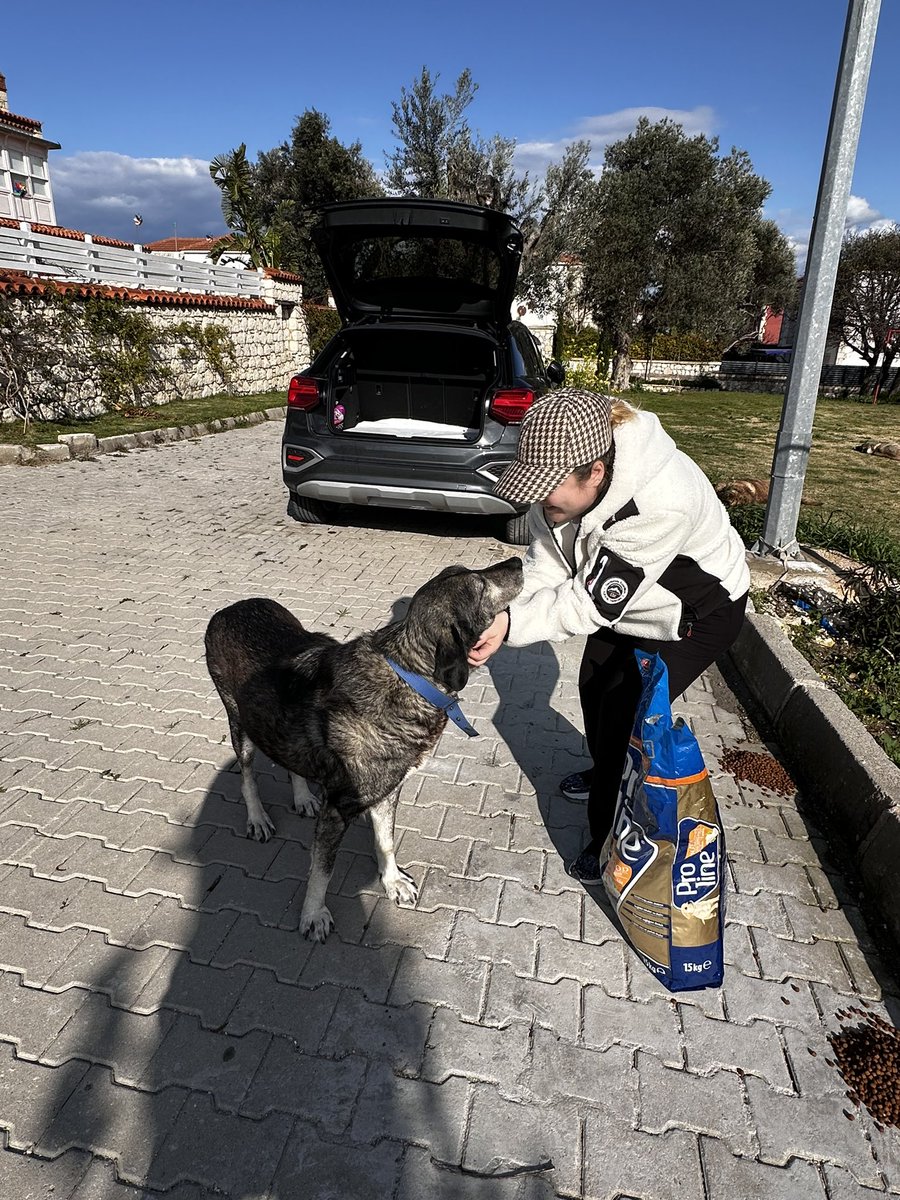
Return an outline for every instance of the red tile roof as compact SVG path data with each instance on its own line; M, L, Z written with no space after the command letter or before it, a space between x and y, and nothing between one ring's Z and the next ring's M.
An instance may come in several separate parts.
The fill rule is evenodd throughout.
M0 112L0 124L8 124L28 132L41 133L42 129L42 125L41 121L4 110Z
M278 280L291 283L303 283L303 276L275 268L268 267L263 269L265 276Z
M208 250L222 241L231 241L231 234L224 234L216 235L181 237L170 237L145 244L145 249L153 251L163 251L167 252L182 251Z
M37 223L30 223L30 228L35 232L57 237L83 241L87 235L83 232L62 227ZM125 241L109 238L99 235L91 235L93 244L112 246L122 248L131 249L133 244ZM20 228L20 221L16 219L0 217L0 226L8 228Z
M44 278L37 278L19 271L1 270L0 275L0 290L20 295L38 295L50 290L73 294L84 297L107 297L133 303L191 308L232 308L274 311L273 306L259 298L215 295L128 288L119 286L69 282L58 282Z

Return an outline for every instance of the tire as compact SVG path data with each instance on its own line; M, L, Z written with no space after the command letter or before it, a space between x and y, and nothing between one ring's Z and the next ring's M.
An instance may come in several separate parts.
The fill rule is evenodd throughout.
M506 521L504 539L508 544L520 546L528 545L531 540L528 527L528 512L509 517Z
M312 498L297 496L291 492L286 510L290 517L298 521L311 524L319 524L327 522L329 518L328 510L325 503Z

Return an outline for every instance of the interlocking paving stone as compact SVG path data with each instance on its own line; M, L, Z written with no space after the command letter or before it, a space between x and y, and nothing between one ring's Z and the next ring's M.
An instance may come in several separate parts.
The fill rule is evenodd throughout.
M15 1044L17 1057L40 1059L63 1028L89 998L88 993L78 989L70 989L59 994L24 985L15 973L5 971L0 974L0 1039Z
M79 936L73 950L49 964L52 970L46 982L47 988L60 989L76 986L108 994L113 1003L139 1011L144 1011L138 997L170 953L165 947L153 946L141 950L110 944L102 934L94 932L71 931ZM33 930L34 935L43 935L39 947L47 955L53 955L55 941L60 935L44 930Z
M714 1136L726 1142L733 1153L748 1155L755 1149L754 1132L750 1124L741 1077L735 1073L721 1070L702 1076L689 1071L665 1066L651 1055L638 1052L637 1067L640 1079L640 1127L647 1131L657 1133L673 1127L685 1128Z
M757 1020L742 1028L737 1038L735 1028L730 1022L706 1017L695 1007L682 1005L680 1011L687 1052L687 1067L692 1071L706 1074L718 1067L741 1071L761 1077L774 1087L788 1091L792 1090L792 1081L777 1028L768 1022Z
M406 1075L417 1075L424 1060L426 1042L435 1012L431 1005L419 1002L401 1006L371 1004L357 991L346 989L341 991L327 1023L327 1029L318 1044L320 1053L335 1059L350 1055L386 1060L396 1072ZM305 1030L306 1024L302 1019L298 1022ZM439 1010L443 1014L451 1015L448 1010ZM324 989L317 989L313 996Z
M166 1129L167 1136L155 1158L151 1177L156 1187L167 1188L181 1180L198 1182L210 1189L238 1196L265 1194L275 1174L293 1125L293 1119L283 1114L273 1114L258 1122L215 1111L210 1097L201 1093L190 1093L176 1122Z
M82 1002L58 1035L42 1052L41 1062L55 1067L71 1060L83 1060L110 1067L116 1083L135 1086L173 1023L174 1015L170 1012L141 1015L109 1004L107 997L80 991ZM71 996L73 991L66 991L62 996Z
M580 1174L580 1122L573 1105L561 1103L543 1106L520 1103L503 1098L493 1086L480 1084L476 1086L462 1166L473 1170L514 1169L518 1166L535 1166L545 1163L553 1164L546 1174L560 1191L570 1193L578 1190Z
M460 1160L465 1130L464 1114L468 1083L463 1078L453 1077L440 1084L408 1079L395 1075L386 1063L371 1063L356 1109L350 1135L354 1142L373 1143L384 1137L411 1142L429 1149L434 1157L444 1162L459 1164Z
M463 1021L450 1009L438 1009L431 1025L422 1073L423 1078L439 1083L456 1073L469 1079L497 1083L503 1095L522 1096L520 1080L527 1068L530 1052L528 1026L512 1023L503 1028L481 1025Z
M777 1167L731 1153L728 1146L714 1138L700 1137L700 1144L708 1200L734 1200L738 1197L764 1197L768 1200L824 1200L839 1200L833 1191L826 1192L815 1164L799 1159L793 1159L785 1167Z
M645 1133L603 1112L587 1116L584 1134L584 1195L597 1200L616 1200L623 1196L652 1200L683 1200L684 1196L704 1197L705 1193L696 1135L676 1129L660 1135Z
M573 980L563 978L552 984L520 976L505 964L495 964L490 973L485 1017L491 1024L504 1024L510 1020L533 1022L573 1040L578 1034L580 1014L580 986Z
M486 964L476 960L442 961L428 958L415 948L407 947L402 951L388 997L392 1005L403 1005L419 999L440 1007L449 1007L469 1019L474 1019L478 1013L487 972Z
M203 664L203 630L213 610L250 594L275 596L311 627L347 637L399 614L398 601L452 560L480 565L509 556L478 520L355 513L336 526L300 526L283 517L276 423L230 433L226 445L243 488L228 507L198 441L2 476L12 555L0 579L0 645L12 666L0 686L0 949L0 1122L10 1142L0 1154L0 1196L66 1200L294 1200L370 1194L398 1200L660 1200L763 1196L839 1200L900 1190L900 1136L858 1110L852 1123L826 1038L842 1025L837 1014L864 996L874 1012L900 1019L900 993L814 823L816 797L779 797L720 770L722 752L751 742L715 670L678 701L704 748L725 823L732 876L724 988L670 996L624 944L602 895L582 889L564 870L586 839L585 808L558 795L558 779L586 763L576 684L581 642L506 649L470 679L463 702L482 734L472 743L452 728L401 790L396 822L398 859L421 885L418 904L399 908L383 896L369 821L351 823L328 891L337 929L322 947L306 942L297 931L315 822L293 813L287 772L257 754L258 788L278 831L265 845L246 838L246 817L224 712ZM530 1174L496 1175L513 1164L535 1167Z
M87 1152L73 1151L52 1160L38 1159L35 1155L0 1149L0 1195L18 1200L47 1200L52 1197L56 1200L70 1200L91 1165L91 1157Z
M584 1039L587 1044L600 1048L619 1043L647 1049L663 1061L680 1066L682 1061L681 1034L676 1013L671 1002L661 997L642 1002L610 996L599 985L591 985L584 988Z
M356 1196L362 1186L371 1197L391 1197L397 1185L403 1148L400 1142L383 1140L372 1146L350 1146L344 1141L321 1141L318 1132L312 1125L298 1121L286 1144L269 1195L272 1200L287 1200L297 1193L298 1183L308 1196L328 1200Z

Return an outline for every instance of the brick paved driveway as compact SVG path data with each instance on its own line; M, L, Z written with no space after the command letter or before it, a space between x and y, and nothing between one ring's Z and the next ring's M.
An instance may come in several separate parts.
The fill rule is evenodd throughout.
M423 771L403 785L398 858L421 883L416 910L395 909L379 893L368 825L350 828L328 899L338 927L326 945L311 947L297 933L312 821L293 815L285 773L260 762L261 791L278 829L267 845L248 842L225 721L202 664L202 629L214 608L259 593L279 598L312 627L348 635L388 620L394 603L451 560L479 566L508 553L482 526L369 520L365 527L305 527L286 521L276 464L278 429L267 426L92 462L0 472L4 529L0 702L0 1128L0 1197L233 1199L244 1200L600 1197L834 1200L900 1190L898 1135L853 1112L826 1054L837 1011L865 996L875 1012L895 1011L893 996L855 909L794 802L742 785L716 771L719 753L745 736L729 694L704 679L686 704L717 782L733 875L725 989L670 998L627 952L603 910L562 872L560 855L580 846L584 808L554 794L554 782L580 761L573 645L506 651L466 689L464 709L483 734L471 742L451 727Z

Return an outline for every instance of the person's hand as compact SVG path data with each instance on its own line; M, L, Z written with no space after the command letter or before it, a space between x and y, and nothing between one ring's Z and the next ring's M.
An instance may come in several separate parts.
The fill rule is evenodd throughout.
M484 664L497 650L503 642L509 629L510 620L508 612L504 611L497 615L489 627L482 632L478 640L469 652L467 660L470 666L476 667Z

